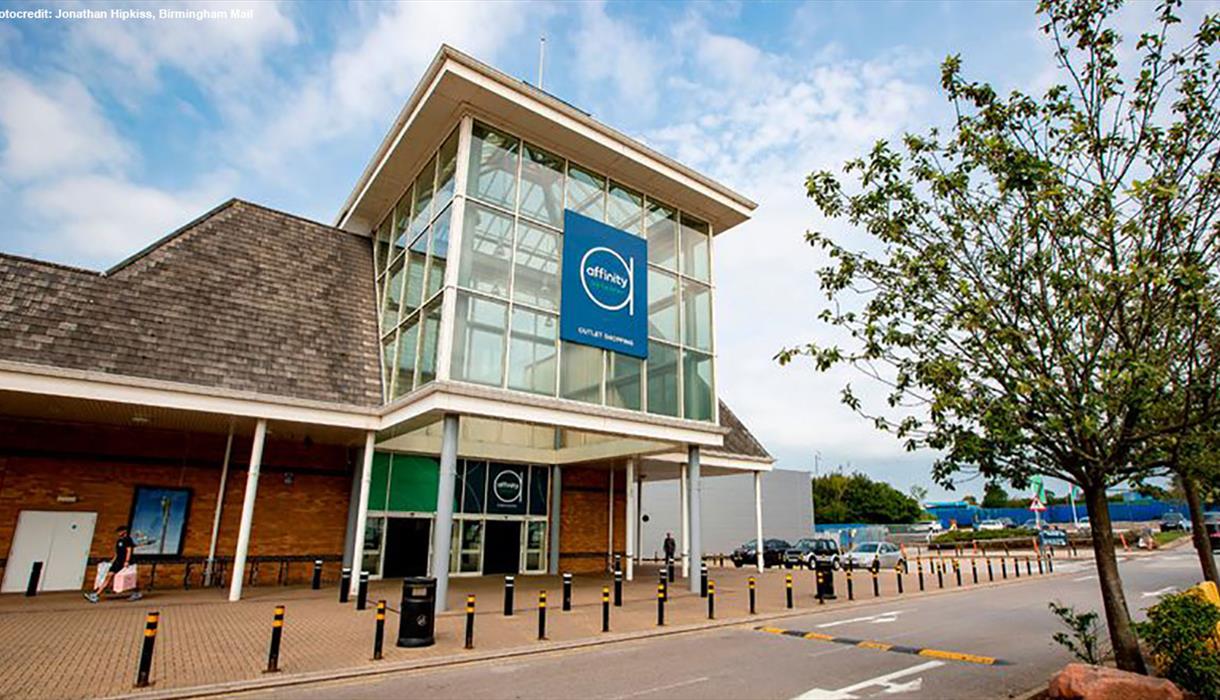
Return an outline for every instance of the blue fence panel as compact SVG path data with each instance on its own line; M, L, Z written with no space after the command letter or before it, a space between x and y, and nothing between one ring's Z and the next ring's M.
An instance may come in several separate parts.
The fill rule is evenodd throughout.
M1035 517L1033 512L1023 508L986 508L966 506L967 507L936 507L930 510L941 522L944 527L948 527L951 520L955 520L959 526L968 526L983 520L1007 517L1019 525ZM1147 501L1131 503L1109 503L1110 520L1117 522L1148 521L1159 519L1166 512L1176 512L1188 515L1187 504L1178 502ZM1041 515L1042 521L1052 523L1070 523L1074 522L1072 505L1068 504L1057 504L1048 507ZM1082 518L1088 515L1087 508L1082 503L1076 503L1076 516Z

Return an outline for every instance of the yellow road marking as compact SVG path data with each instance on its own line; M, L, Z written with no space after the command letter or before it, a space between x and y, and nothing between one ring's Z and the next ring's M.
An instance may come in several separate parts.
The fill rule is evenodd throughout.
M952 652L933 649L922 649L919 653L920 656L952 660L985 665L991 665L995 663L996 659L992 657L981 656L956 652Z
M806 639L828 641L833 641L834 637L830 635L814 632L809 632L802 635Z
M881 642L871 641L863 641L855 645L859 648L876 649L876 650L887 651L893 647L893 645Z

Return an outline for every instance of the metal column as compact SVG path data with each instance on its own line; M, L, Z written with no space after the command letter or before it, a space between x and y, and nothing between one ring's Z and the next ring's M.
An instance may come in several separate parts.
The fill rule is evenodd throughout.
M253 441L237 541L230 587L229 598L231 602L239 601L241 597L255 502L267 427L267 419L258 419L256 426Z
M755 471L754 477L755 516L756 544L756 567L759 572L763 572L765 567L765 561L762 553L765 551L762 526L762 471Z
M218 488L207 561L205 566L204 587L210 587L212 583L219 529L221 520L231 456L235 425L231 420L222 465L222 471Z
M636 477L636 461L628 458L626 466L625 490L626 494L625 532L626 546L626 581L632 581L634 577L634 559L636 555L635 547L636 513L637 508L635 483Z
M688 449L688 500L689 522L690 568L689 586L692 593L700 593L700 578L698 574L702 561L701 524L701 509L700 500L701 492L700 469L700 447L692 444Z
M690 573L689 548L689 533L687 491L687 473L686 466L682 465L679 469L680 481L679 487L681 544L681 565L683 577L689 577Z
M351 579L350 594L357 594L359 587L359 583L363 570L363 549L366 528L372 464L374 455L375 440L376 432L371 430L366 433L365 445L363 450L353 542L351 567L354 574Z
M560 557L560 532L562 496L562 485L561 468L554 464L551 468L551 511L548 534L549 538L549 574L554 575L559 575Z
M437 494L437 504L436 519L433 527L432 560L431 574L436 580L436 613L446 611L453 518L453 506L459 431L459 416L455 414L446 414L443 418L443 428Z

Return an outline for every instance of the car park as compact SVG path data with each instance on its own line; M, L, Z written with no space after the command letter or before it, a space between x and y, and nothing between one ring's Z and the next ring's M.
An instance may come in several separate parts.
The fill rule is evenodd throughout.
M828 561L835 570L839 569L841 565L840 554L838 544L834 539L826 538L802 538L784 553L784 568L804 567L814 570L816 561Z
M898 546L887 542L863 542L856 545L844 558L845 565L855 569L862 568L876 570L899 567L906 568L906 563L902 553Z
M763 552L763 559L764 567L778 566L782 564L785 552L792 547L787 541L779 539L764 539ZM730 558L734 565L739 568L744 565L757 563L757 551L756 540L750 540L736 549L731 553Z
M1179 512L1170 511L1163 514L1160 519L1159 526L1161 532L1178 531L1190 531L1191 527L1190 521Z

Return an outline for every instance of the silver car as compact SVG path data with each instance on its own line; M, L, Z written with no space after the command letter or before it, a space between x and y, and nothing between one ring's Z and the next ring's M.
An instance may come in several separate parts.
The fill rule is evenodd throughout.
M858 569L892 569L900 566L905 569L906 563L901 551L896 545L886 542L861 542L843 557L846 564Z

